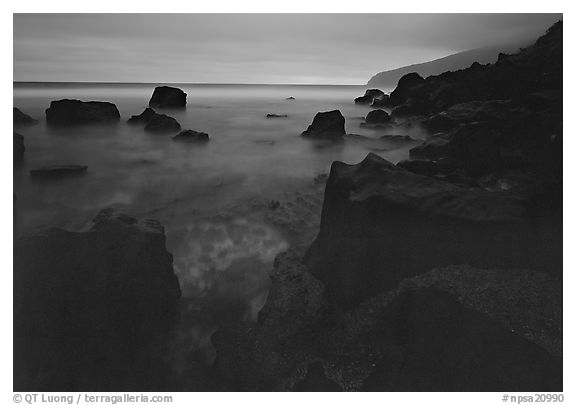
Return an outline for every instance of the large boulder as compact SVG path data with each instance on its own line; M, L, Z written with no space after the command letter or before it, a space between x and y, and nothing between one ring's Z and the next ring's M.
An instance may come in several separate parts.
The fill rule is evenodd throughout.
M562 249L562 235L555 222L546 218L534 218L529 198L504 192L500 193L462 187L430 177L414 174L392 164L374 154L369 154L364 161L356 165L334 162L327 182L320 229L318 236L306 255L305 262L315 276L325 283L334 302L342 308L350 308L369 297L395 287L399 280L438 266L465 263L484 268L533 268L561 275Z
M60 125L73 125L82 124L105 123L113 123L120 120L120 114L117 108L114 104L107 102L91 101L85 102L78 100L62 99L64 100L52 101L49 108L46 111L47 124Z
M168 86L160 86L155 88L152 96L149 102L149 107L168 108L181 108L186 106L186 98L187 94L183 91L181 89Z
M369 95L363 95L365 96L361 96L354 99L355 104L368 105L370 105L373 101L373 96Z
M13 163L18 163L22 161L24 157L25 148L24 141L24 137L20 134L19 134L15 132L13 134Z
M379 109L377 109L369 112L366 117L366 123L373 124L385 124L390 122L391 118L391 117L386 111Z
M13 107L13 123L15 126L18 125L28 125L37 123L38 121L33 118L30 116L22 112L22 111L15 107Z
M396 88L390 95L390 100L393 105L397 106L407 101L413 97L413 91L418 88L425 83L425 79L421 77L418 73L412 72L401 77Z
M365 92L365 96L371 96L374 98L380 98L384 96L385 94L384 92L378 89L367 89Z
M168 340L178 316L180 291L178 280L173 271L171 254L166 251L166 240L162 226L156 221L139 219L108 209L97 214L89 231L75 232L57 229L16 239L14 247L14 389L18 391L153 391L174 390L170 382L173 378L163 359L166 354Z
M317 113L311 125L301 135L305 137L321 139L338 139L345 135L345 119L339 110L332 110L334 111L322 112Z

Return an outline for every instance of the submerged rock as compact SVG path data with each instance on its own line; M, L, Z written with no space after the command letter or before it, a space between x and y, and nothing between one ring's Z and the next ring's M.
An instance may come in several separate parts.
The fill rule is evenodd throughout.
M13 163L18 163L22 161L24 157L25 148L24 141L24 137L20 134L19 134L15 132L13 134Z
M48 124L59 125L71 125L101 123L112 123L120 120L120 115L118 109L114 104L107 102L92 101L86 102L78 100L62 99L64 100L52 101L49 108L46 111L46 119Z
M287 98L285 99L287 100L295 100L295 98L291 96Z
M37 123L38 121L30 116L22 112L22 111L15 107L13 107L13 124L16 125L28 125Z
M477 189L463 188L440 180L411 173L392 164L374 154L369 154L361 164L349 165L339 162L333 163L326 189L319 235L307 253L305 261L314 275L326 284L334 302L344 308L349 308L378 293L395 287L400 280L438 266L465 263L480 267L519 268L533 268L561 275L561 232L557 234L555 222L548 219L536 221L531 218L529 201L525 197L503 193L492 193Z
M345 119L339 110L332 110L334 111L322 112L317 113L312 123L307 130L302 133L302 137L306 137L320 139L338 139L345 134Z
M35 178L62 178L75 176L84 174L87 170L88 166L82 165L55 165L51 166L46 166L36 169L30 170L31 176Z
M181 89L168 86L160 86L155 88L152 96L149 102L149 107L168 108L181 108L186 106L186 100L187 94L183 91Z
M203 143L209 141L209 136L207 133L199 132L192 130L184 130L172 138L175 141L186 142Z
M172 255L166 251L164 230L158 222L151 220L141 220L106 208L97 215L90 230L83 232L71 232L60 229L53 229L44 233L18 238L14 246L14 390L23 391L158 391L175 389L170 380L174 379L164 361L168 340L178 315L180 288L172 267Z
M267 114L266 118L287 118L288 116L289 115L283 114Z

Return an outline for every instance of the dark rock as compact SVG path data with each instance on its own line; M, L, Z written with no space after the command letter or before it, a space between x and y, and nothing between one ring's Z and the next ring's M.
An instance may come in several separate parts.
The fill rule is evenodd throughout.
M390 107L391 105L390 99L388 95L384 95L379 98L375 98L372 102L371 107L374 108Z
M163 114L155 114L148 122L143 129L150 132L160 133L165 132L173 132L180 131L181 127L177 120L167 115Z
M14 132L13 135L13 163L18 163L22 161L24 157L25 148L24 141L24 137L20 134Z
M540 391L554 391L562 389L562 359L551 355L543 349L512 332L507 330L484 314L465 307L453 295L433 289L422 288L400 293L380 314L380 328L370 332L380 339L389 354L380 360L372 372L363 382L361 391L522 391L526 389L536 389Z
M314 183L317 184L322 184L326 183L326 182L328 178L328 174L322 173L324 174L320 174L315 177L314 178Z
M287 98L285 99L287 100L295 100L295 98L291 96Z
M325 283L334 301L343 308L350 308L369 297L395 287L400 279L424 272L430 268L449 264L468 263L478 267L523 268L534 268L561 275L561 233L555 233L556 225L549 219L534 222L530 215L530 203L524 197L502 193L492 193L478 189L463 188L434 178L417 175L400 168L373 154L369 154L361 164L350 166L340 162L333 163L326 189L319 235L307 253L305 261L314 275Z
M295 384L292 391L297 392L338 392L342 391L342 388L332 380L326 377L322 363L318 362L314 362L308 366L307 374L304 379Z
M402 104L392 109L391 114L391 116L396 117L404 117L415 114L413 108L411 104Z
M172 138L175 141L193 142L200 143L209 142L209 136L207 133L199 132L192 130L184 130L177 135Z
M49 108L46 111L47 124L60 125L72 125L98 123L113 123L120 120L120 115L116 106L112 103L95 101L83 102L78 100L62 99L64 100L52 101Z
M399 81L397 86L395 90L390 94L390 100L393 105L397 106L407 101L414 96L414 90L420 87L425 83L425 79L421 77L418 73L414 72L402 76Z
M37 123L38 121L34 119L17 108L13 106L13 125L28 125Z
M147 124L153 118L157 115L159 115L151 108L147 108L139 115L134 115L129 118L127 122L131 124Z
M370 95L363 95L365 96L361 96L354 99L355 104L359 104L368 105L372 103L374 98L374 97Z
M57 228L41 234L16 239L14 250L14 389L21 391L158 391L175 389L171 382L174 378L165 362L168 340L178 316L180 291L179 284L172 267L172 255L166 251L164 230L158 222L151 220L142 220L108 209L100 212L89 231L76 233Z
M436 161L428 160L404 160L397 163L397 166L407 170L413 173L429 176L434 176L440 174L448 174L458 169L458 164L450 159L444 158Z
M287 118L288 116L289 115L283 114L267 114L266 118Z
M378 89L367 89L365 93L365 96L371 96L376 99L380 98L386 95L385 94L385 93Z
M327 139L337 139L345 134L345 120L340 111L338 110L331 111L317 113L312 123L307 130L302 133L302 136L312 138Z
M269 200L268 207L269 209L274 210L280 207L281 203L279 201L275 200L271 200L270 202Z
M35 178L62 178L76 176L84 174L87 170L88 166L82 165L56 165L52 166L47 166L36 169L30 170L31 176Z
M442 158L448 157L449 153L448 151L450 142L450 139L441 135L437 135L430 138L420 145L415 147L410 150L410 157L414 159L421 159L436 160Z
M366 117L366 123L376 124L379 123L389 123L391 119L390 115L385 111L380 109L376 110L374 110L369 112Z
M168 108L181 108L186 106L186 100L187 94L181 90L182 89L166 86L160 86L155 88L152 96L149 102L149 107Z

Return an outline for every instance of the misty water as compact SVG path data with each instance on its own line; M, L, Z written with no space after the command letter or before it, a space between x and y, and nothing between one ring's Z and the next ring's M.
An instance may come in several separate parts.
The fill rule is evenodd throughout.
M338 160L352 164L360 162L370 151L394 162L407 158L410 144L378 140L381 135L408 135L421 140L425 135L417 128L368 129L360 126L370 107L354 105L354 98L364 94L365 86L345 86L177 85L188 94L187 109L160 111L177 119L183 127L210 134L210 143L203 145L174 142L171 134L149 134L141 126L125 124L127 119L147 107L154 85L65 85L19 84L14 86L14 105L41 122L36 125L16 130L25 137L25 162L14 169L14 192L16 196L15 229L18 234L40 231L50 227L60 227L71 230L87 229L92 219L101 208L116 207L135 216L158 219L165 226L168 250L174 255L174 267L182 286L182 318L178 344L187 350L209 348L209 335L221 324L241 320L254 320L265 300L274 257L297 242L293 233L265 219L272 201L284 202L299 198L306 203L307 196L316 194L321 201L324 183L314 181L316 176L328 173L332 162ZM122 117L119 124L101 126L47 127L44 112L52 100L64 98L105 101L116 104ZM374 140L349 139L337 144L317 143L298 136L312 121L316 112L339 109L346 118L346 133L366 136ZM54 164L80 164L89 166L84 176L52 181L31 180L28 170ZM267 113L288 114L288 118L266 118Z

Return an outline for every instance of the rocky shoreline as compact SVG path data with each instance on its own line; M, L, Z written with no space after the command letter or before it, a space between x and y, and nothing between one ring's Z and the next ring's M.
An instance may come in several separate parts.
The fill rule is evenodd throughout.
M562 22L557 23L533 45L514 55L502 55L494 65L474 64L467 69L424 78L414 73L403 76L391 95L372 88L354 102L371 107L365 125L422 125L433 133L425 142L410 149L410 159L396 165L372 153L356 166L334 161L328 176L318 176L313 182L325 188L322 202L317 194L296 197L293 201L268 201L265 220L298 236L300 243L275 258L269 294L256 323L241 322L222 326L211 338L217 355L214 365L192 355L184 375L177 375L167 362L168 346L178 318L179 286L161 224L107 209L99 213L85 233L59 230L17 238L14 249L15 391L161 391L166 390L275 391L562 391ZM55 125L120 121L114 104L61 99L46 111L48 123ZM318 113L302 137L312 141L337 142L357 136L346 134L344 118L339 110ZM128 122L146 125L151 132L178 132L182 128L175 119L148 108ZM148 105L155 107L185 108L187 94L179 89L158 87ZM206 143L209 134L185 129L172 139ZM14 132L14 161L23 159L23 138ZM13 120L32 125L34 120L15 108ZM411 138L399 137L397 142L412 142Z

